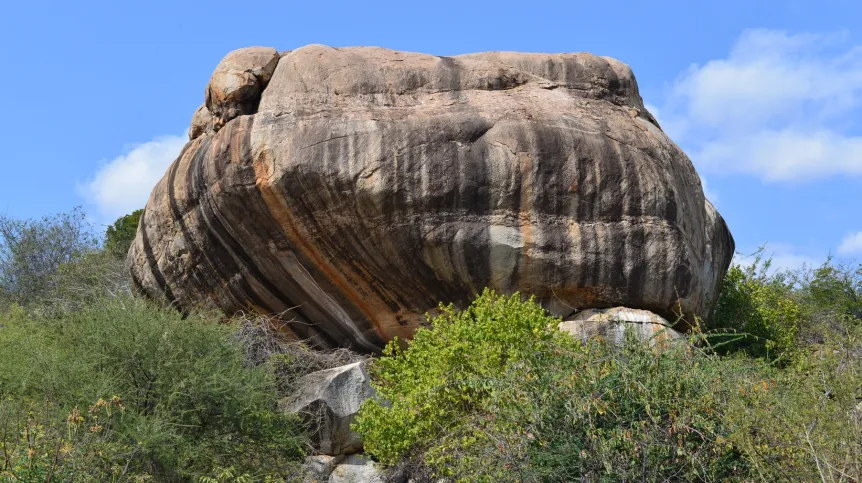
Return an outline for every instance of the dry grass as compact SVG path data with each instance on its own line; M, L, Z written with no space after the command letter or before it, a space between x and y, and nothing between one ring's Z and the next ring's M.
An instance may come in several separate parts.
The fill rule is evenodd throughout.
M286 340L277 328L285 323L278 318L242 313L236 317L238 328L236 335L243 343L246 364L250 366L265 364L272 364L277 375L279 395L286 396L295 392L298 379L314 372L334 368L364 360L369 357L346 349L321 350L312 348L310 344L304 341Z

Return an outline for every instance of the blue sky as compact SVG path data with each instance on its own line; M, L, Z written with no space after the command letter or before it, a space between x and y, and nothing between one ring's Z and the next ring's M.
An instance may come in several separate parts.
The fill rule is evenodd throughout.
M278 2L166 1L152 0L145 2L9 2L0 17L0 90L6 114L0 117L3 174L0 178L0 211L18 217L40 216L82 205L97 223L104 223L143 205L151 188L183 144L185 132L213 68L229 50L257 44L287 50L314 42L336 46L369 45L446 55L492 50L547 52L585 51L617 58L633 67L645 101L670 135L691 156L707 186L707 193L727 220L741 251L750 252L766 242L778 265L790 267L821 261L830 253L851 261L862 259L862 1L726 1L532 2Z

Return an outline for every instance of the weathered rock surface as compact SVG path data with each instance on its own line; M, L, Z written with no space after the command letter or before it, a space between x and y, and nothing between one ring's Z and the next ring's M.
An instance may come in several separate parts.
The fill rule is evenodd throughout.
M297 392L281 402L282 409L287 412L302 415L312 421L317 430L313 438L315 449L325 455L334 456L359 452L363 447L361 436L350 428L363 402L374 396L375 392L370 385L370 379L366 371L364 361L351 364L332 369L315 372L299 379Z
M560 323L560 329L584 340L597 337L618 345L624 341L627 334L632 334L640 340L649 341L654 345L665 343L682 338L682 334L673 329L668 321L652 312L624 307L615 307L608 309L588 309L580 312Z
M189 139L192 140L200 136L209 130L213 129L213 122L211 114L205 104L202 104L195 112L193 116L189 131Z
M328 481L329 477L340 462L344 460L345 456L315 455L306 457L304 467L306 473L306 477L303 483L316 483Z
M328 483L383 483L383 476L376 463L363 455L350 455L344 461L337 465L329 477Z
M262 92L270 80L278 62L279 55L276 49L263 47L250 47L231 52L221 61L213 73L206 91L205 105L212 117L213 127L216 131L229 121L243 114L254 114L257 110Z
M288 331L323 345L373 350L394 336L409 337L440 301L464 305L485 287L533 295L554 314L566 317L575 309L623 306L648 310L675 321L675 312L706 317L735 248L726 224L705 197L698 176L686 155L669 139L643 105L632 70L617 60L586 54L485 53L446 57L362 47L338 49L312 44L280 56L272 49L245 49L229 54L213 73L205 100L213 125L191 140L153 191L128 258L134 282L147 293L184 307L207 302L229 312L243 310L284 314Z

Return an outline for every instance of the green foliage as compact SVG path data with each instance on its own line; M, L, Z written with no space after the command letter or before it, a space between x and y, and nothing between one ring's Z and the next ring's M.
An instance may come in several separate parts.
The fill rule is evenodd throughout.
M798 289L795 294L805 310L807 317L813 320L831 316L847 316L862 321L862 264L857 267L836 265L829 259L817 268L801 270L793 275Z
M276 477L295 474L305 435L297 422L277 412L274 373L265 365L250 367L245 363L243 349L230 326L207 322L215 316L193 315L184 320L179 313L127 296L96 300L81 309L51 317L33 317L20 307L13 307L0 320L0 396L8 407L23 408L36 404L48 408L35 419L23 418L21 409L3 425L45 428L39 443L30 456L44 458L31 467L52 468L59 481L91 481L77 474L75 468L86 467L94 474L113 475L96 481L112 481L120 467L123 482L151 476L155 481L190 481L210 474L216 467L230 468L259 480L268 474ZM83 419L79 431L101 424L105 436L96 440L70 435L62 425L80 408L101 407L99 401L113 401L116 395L122 402L121 415L108 421ZM20 468L22 452L7 455L6 467ZM4 432L7 445L17 432ZM56 455L46 460L43 455Z
M859 481L862 474L862 270L832 264L791 272L774 272L758 256L750 266L734 266L728 273L708 332L685 343L656 346L629 339L620 347L572 339L535 303L486 291L464 312L446 306L406 345L394 340L370 367L380 400L366 402L356 423L368 450L386 464L406 466L417 480L482 481L668 480ZM0 216L0 481L124 481L277 482L298 481L307 428L276 410L276 398L291 393L302 375L360 359L348 351L317 352L302 344L275 341L276 327L266 318L245 318L236 326L212 323L223 316L197 312L184 316L131 296L122 264L141 212L122 217L107 231L104 250L100 250L79 210L38 220L18 221Z
M734 442L741 452L748 455L754 473L763 481L859 481L862 476L862 324L846 319L827 322L817 330L823 338L819 344L804 347L804 354L793 368L761 370L761 379L750 378L747 386L742 388L745 397L733 399L726 409L728 419L735 424Z
M463 312L456 312L453 307L441 307L443 313L431 321L432 329L417 331L407 351L403 351L395 339L386 346L384 358L379 359L373 369L373 380L381 398L390 402L391 406L370 402L365 405L358 420L359 431L364 435L366 449L384 462L392 464L424 441L432 439L440 430L465 424L473 408L482 407L493 390L493 379L506 368L510 361L520 361L535 345L549 342L557 336L542 308L532 303L523 304L517 297L501 298L486 290L473 305ZM472 436L466 435L446 444L471 445Z
M518 296L502 297L486 291L463 313L446 306L427 329L420 329L405 351L392 342L372 370L374 384L382 401L367 401L357 419L357 429L363 434L366 450L388 465L419 456L436 474L460 481L561 481L613 479L691 479L712 480L740 477L748 470L730 442L731 428L720 416L728 400L737 395L731 381L746 371L719 364L718 357L692 352L684 345L662 351L630 339L621 350L598 342L584 344L557 330L557 322L532 301L522 302Z
M39 220L16 220L0 214L0 305L11 303L26 304L33 300L37 300L54 297L59 285L56 275L61 267L80 259L84 255L96 251L99 243L92 234L81 209L77 208L70 212L45 217Z
M14 220L0 216L0 309L14 303L26 307L29 311L44 314L76 310L102 297L130 293L128 275L124 267L124 261L111 252L99 249L97 240L92 234L82 211L78 207L71 212L35 220Z
M531 301L523 302L517 297L501 297L487 291L462 313L448 306L404 348L393 341L372 367L372 378L380 399L364 403L355 428L364 436L366 450L384 462L430 481L443 477L453 481L760 481L857 481L862 471L862 325L845 315L822 322L822 340L814 346L796 342L793 365L783 366L748 357L750 345L732 355L721 355L709 345L709 336L661 347L629 338L619 347L596 341L584 343L558 331L556 322ZM787 300L762 290L772 282L768 278L761 283L737 284L737 289L756 291L748 303L762 304L755 313L759 317L772 314L767 309L791 299L800 324L807 310L796 292L804 288L789 289Z
M59 409L46 402L39 404L31 402L23 404L4 401L0 404L0 429L3 435L3 451L0 457L0 480L5 481L83 481L90 482L113 481L125 481L129 468L125 463L134 458L137 448L133 445L126 444L112 437L113 429L123 417L124 405L118 396L109 400L99 399L85 411L80 411L75 406L62 422L56 417ZM136 481L149 479L147 475L137 475Z
M104 250L119 258L125 258L134 240L143 210L140 209L119 218L112 225L107 228L104 241Z
M797 301L791 296L793 284L784 273L770 274L770 261L763 262L759 256L748 266L732 265L722 282L721 293L712 318L710 327L715 331L732 333L733 335L720 346L720 353L743 351L751 357L761 357L773 360L791 361L798 353L797 336L802 318L802 309Z

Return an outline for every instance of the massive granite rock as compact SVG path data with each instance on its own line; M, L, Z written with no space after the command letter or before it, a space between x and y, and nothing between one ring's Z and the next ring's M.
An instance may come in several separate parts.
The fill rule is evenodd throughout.
M286 331L324 345L374 350L394 336L409 337L439 302L465 304L484 287L532 295L553 313L564 317L578 309L623 306L652 311L668 319L706 317L735 247L725 222L704 197L700 181L688 157L670 140L644 106L631 70L620 61L584 53L564 54L486 53L444 57L364 47L344 48L311 45L284 54L259 47L232 52L215 71L206 92L206 102L195 115L189 143L152 192L128 260L134 283L146 293L183 307L207 303L231 312L241 310L283 314Z

